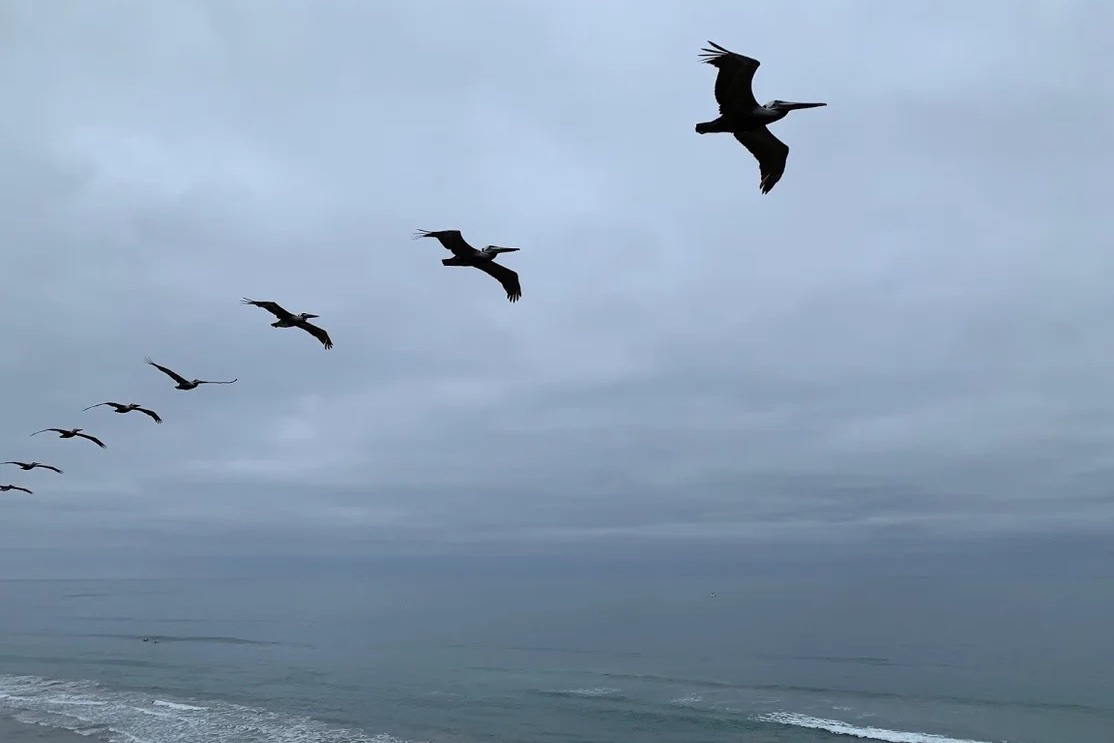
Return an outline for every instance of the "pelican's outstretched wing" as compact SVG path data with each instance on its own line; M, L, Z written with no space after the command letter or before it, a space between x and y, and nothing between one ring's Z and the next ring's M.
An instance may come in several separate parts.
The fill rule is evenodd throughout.
M239 378L234 378L233 380L225 381L215 381L199 380L197 384L231 384L237 382Z
M141 408L136 408L136 410L145 414L151 418L157 423L162 424L162 419L156 412L152 410L140 407Z
M61 469L54 466L40 463L38 462L37 467L46 469L54 471L60 474L64 472Z
M475 267L499 281L506 292L508 300L513 303L518 301L521 297L522 293L518 274L514 271L506 267L491 261L485 261L476 264Z
M90 440L101 448L106 448L106 444L97 438L91 435L84 433L79 432L75 435Z
M59 434L66 432L62 429L54 428L46 428L48 429L43 429L30 435L33 436L45 432L51 431L61 433Z
M11 485L6 488L8 490L16 490L24 492L30 494L34 494L31 490L23 487Z
M109 405L110 406L117 407L118 403L110 402L106 401L98 404L92 405L82 410L87 411L96 407Z
M334 346L329 335L325 330L307 321L305 321L298 326L320 341L326 350L330 349Z
M455 256L464 258L471 256L475 253L475 249L464 240L459 230L448 230L436 231L418 230L414 237L416 239L427 237L432 237L438 240L444 247L452 252Z
M756 108L758 104L752 89L753 76L760 65L758 60L732 52L708 40L709 48L703 48L701 56L705 58L701 61L716 67L718 71L715 86L715 96L721 113L739 107Z
M166 367L153 362L150 358L145 358L146 363L155 367L173 379L180 384L188 384L189 380L186 379L172 370Z
M271 313L279 320L288 320L294 316L288 311L275 302L271 301L258 301L245 298L241 300L241 304L253 305L264 309Z
M734 137L757 159L760 167L760 189L763 194L768 193L781 178L785 170L790 148L764 127L754 129L734 133Z

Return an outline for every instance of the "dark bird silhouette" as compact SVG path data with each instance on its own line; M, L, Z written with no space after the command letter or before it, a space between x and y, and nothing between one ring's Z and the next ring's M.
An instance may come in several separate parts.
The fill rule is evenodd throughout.
M12 490L16 490L25 492L29 494L33 494L33 491L23 487L7 484L9 485L0 485L0 492L7 492Z
M760 64L758 60L732 52L710 41L712 49L703 48L702 61L718 68L715 86L715 97L719 105L720 115L716 120L696 124L695 130L698 134L711 133L731 133L758 161L760 169L760 191L767 194L781 178L785 169L790 148L768 130L767 125L782 119L792 110L826 106L826 103L803 103L779 100L774 100L764 105L758 104L752 90L753 77Z
M154 411L143 407L136 403L123 404L115 402L107 401L85 408L84 412L99 406L111 406L117 414L125 414L134 411L142 412L151 418L157 423L162 423L161 417Z
M502 247L490 245L481 250L475 249L464 240L459 230L451 230L433 231L419 230L413 238L434 237L447 249L453 253L453 258L442 259L443 266L464 266L476 268L496 279L506 291L508 300L513 303L521 298L522 293L518 274L514 271L494 262L495 257L502 253L519 251L518 247Z
M37 468L41 468L51 470L61 474L64 471L54 466L45 464L34 461L29 463L17 461L9 461L5 464L11 464L19 466L22 470L27 471Z
M158 364L154 362L149 358L145 358L146 363L155 367L176 381L176 389L183 390L192 390L203 384L230 384L238 381L238 378L228 381L209 381L197 379L188 380L167 367Z
M276 328L285 328L296 327L302 329L320 341L326 350L332 348L333 344L329 335L325 330L308 322L307 320L320 317L314 314L306 313L292 314L274 301L258 301L245 298L240 301L245 304L262 308L274 315L278 319L270 325Z
M33 436L45 432L51 431L59 433L59 438L65 439L79 437L87 439L91 441L103 449L107 447L102 441L95 437L81 432L85 429L79 428L68 429L54 428L47 428L36 432L30 435Z

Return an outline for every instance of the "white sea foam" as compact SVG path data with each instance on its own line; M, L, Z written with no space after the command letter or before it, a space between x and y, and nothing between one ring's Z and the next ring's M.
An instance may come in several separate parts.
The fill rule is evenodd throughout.
M222 743L404 743L392 736L330 726L312 719L222 702L189 703L196 700L173 701L135 692L116 691L92 682L63 682L28 676L0 676L0 713L12 713L16 719L105 737L114 743L195 743L200 740Z
M883 741L887 743L987 743L983 741L960 739L920 732L897 731L873 727L860 727L842 721L818 718L795 713L778 712L758 716L757 720L826 731L831 733L864 739Z
M698 694L687 694L689 695L671 700L671 704L684 707L694 707L701 704L704 701L702 696Z
M200 711L207 710L209 707L191 705L187 704L173 702L159 699L155 699L152 703L153 705L166 707L177 710L191 710Z
M596 687L592 688L582 688L555 690L551 693L570 696L574 696L590 698L598 698L615 696L621 694L621 689L610 687Z

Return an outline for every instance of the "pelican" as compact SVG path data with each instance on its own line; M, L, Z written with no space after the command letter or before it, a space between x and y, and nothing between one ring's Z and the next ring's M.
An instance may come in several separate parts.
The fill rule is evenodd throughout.
M826 106L826 103L808 103L774 100L759 106L752 90L753 77L760 64L758 60L734 53L710 41L711 48L703 48L703 62L715 66L718 70L715 86L715 95L721 115L713 121L697 123L694 130L699 134L712 133L731 133L758 161L760 168L760 189L763 194L768 193L782 177L790 149L767 129L767 125L783 118L792 110Z
M192 390L203 384L230 384L236 382L238 378L228 381L209 381L197 379L188 380L167 367L158 364L154 362L149 358L145 358L146 363L153 366L172 378L177 382L176 389L183 390Z
M33 436L45 432L51 431L59 433L59 438L65 439L79 437L87 439L91 441L103 449L107 447L102 441L95 437L81 432L85 429L79 428L68 429L52 428L47 428L36 432L30 435Z
M309 319L318 318L318 315L307 313L292 314L277 303L272 301L259 301L243 298L240 303L259 307L266 310L276 317L278 321L271 323L271 327L282 328L297 327L304 330L320 341L326 350L331 349L333 344L327 332L323 329L308 322Z
M463 266L474 267L495 278L503 287L507 294L508 300L513 303L519 300L522 294L518 274L514 271L494 262L495 257L502 253L519 251L518 247L502 247L490 245L481 250L475 249L464 240L459 230L449 230L433 231L419 230L413 238L434 237L447 249L453 253L453 257L441 260L444 266Z
M9 485L0 485L0 492L7 492L12 490L16 490L25 492L29 494L33 494L33 491L23 487L7 484Z
M163 419L154 411L143 407L136 403L123 404L115 402L107 401L94 405L84 408L84 412L99 406L111 406L117 414L123 414L135 411L141 412L153 419L156 423L161 424Z
M9 461L3 463L8 464L18 465L22 470L27 471L37 468L41 468L51 470L61 474L63 471L56 467L34 461L29 463L17 461Z

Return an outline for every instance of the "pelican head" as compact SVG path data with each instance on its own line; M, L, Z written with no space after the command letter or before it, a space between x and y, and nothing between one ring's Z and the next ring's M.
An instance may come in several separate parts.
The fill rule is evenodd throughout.
M820 102L797 102L778 100L773 100L766 104L766 108L778 111L788 112L794 110L818 107L826 106L826 103Z
M490 245L485 248L485 252L492 254L500 254L502 253L519 251L521 248L513 247L503 247L492 245Z

